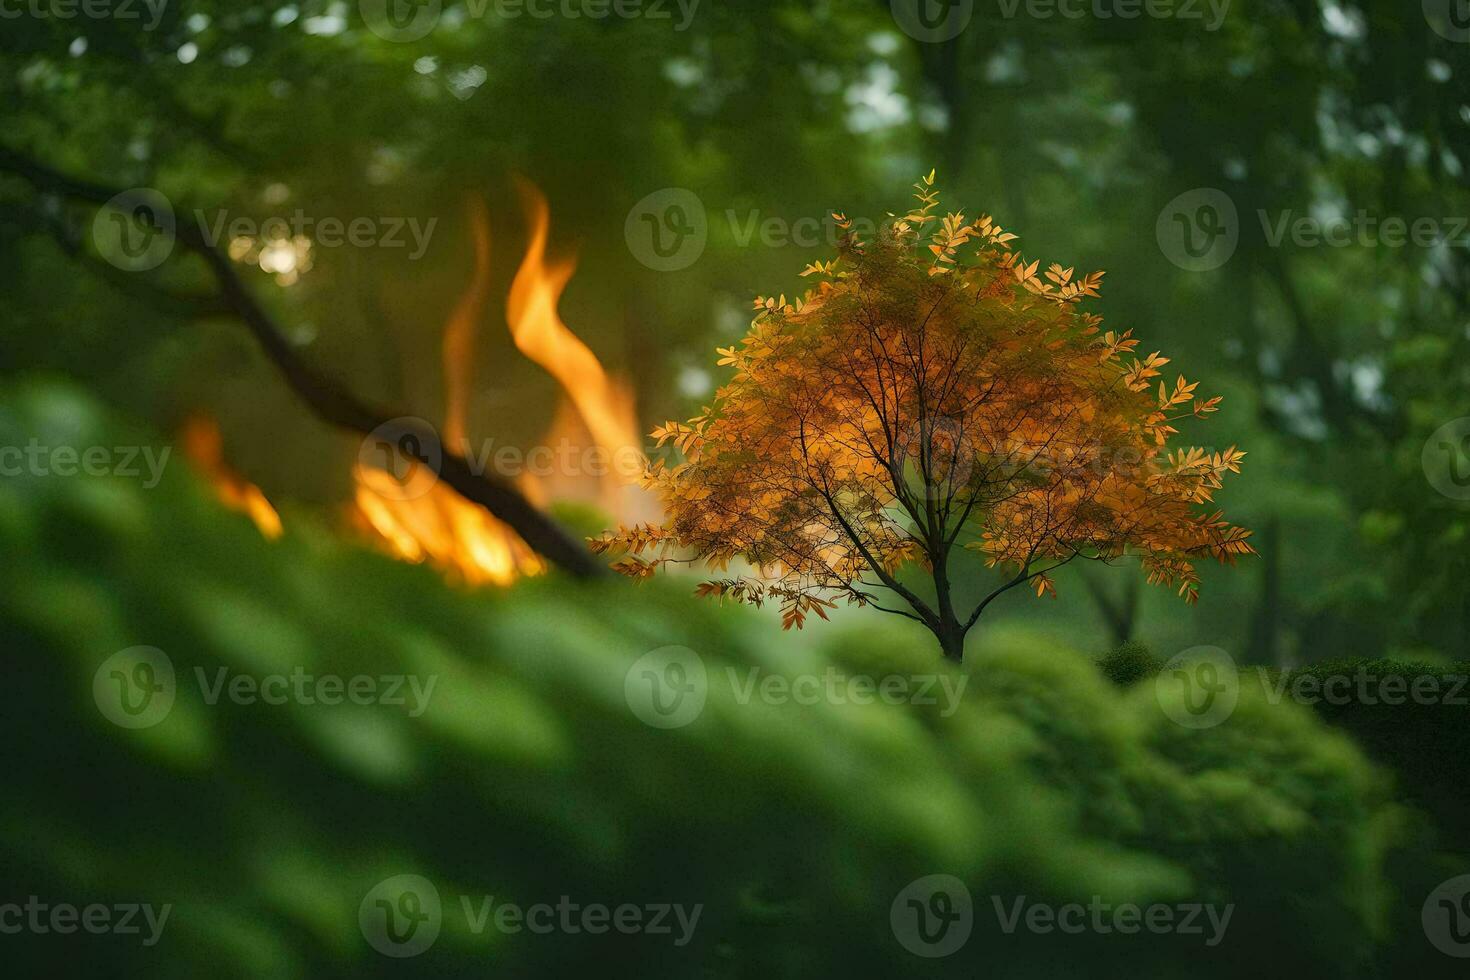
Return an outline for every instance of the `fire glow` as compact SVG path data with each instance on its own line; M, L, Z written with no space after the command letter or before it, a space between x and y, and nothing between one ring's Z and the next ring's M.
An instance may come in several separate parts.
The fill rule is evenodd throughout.
M249 516L266 538L275 539L281 536L283 528L279 515L258 487L246 480L227 465L223 459L221 433L213 419L199 415L187 419L181 434L181 440L185 453L213 487L218 497L226 506Z
M557 311L559 300L576 267L573 259L548 260L549 210L543 195L527 183L520 188L530 225L530 238L507 301L507 321L515 347L555 378L562 390L561 404L543 444L591 444L613 459L641 459L631 390L608 374L591 350L564 324ZM469 584L504 584L545 570L544 562L507 526L441 483L432 484L427 493L402 500L402 483L386 471L358 463L354 468L354 516L391 554L410 562L429 562L451 578ZM469 211L474 243L474 275L446 322L442 344L446 399L444 444L457 452L468 445L467 417L477 328L489 300L491 233L485 203L473 198ZM548 499L576 499L597 504L617 516L648 506L639 489L631 485L638 474L613 471L592 475L554 474L535 477L522 472L516 485L531 502L543 507Z

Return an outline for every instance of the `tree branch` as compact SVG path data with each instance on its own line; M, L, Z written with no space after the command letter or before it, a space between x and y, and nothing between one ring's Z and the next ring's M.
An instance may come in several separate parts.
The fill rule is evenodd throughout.
M417 440L398 440L397 435L422 435L399 423L395 416L367 405L302 361L265 309L258 303L236 273L231 260L209 242L198 228L181 224L173 231L177 241L204 261L216 279L223 304L243 322L290 387L312 412L328 423L364 437L375 432L405 447L414 446L412 453L425 465L437 468L438 476L459 494L510 526L533 550L578 578L594 578L607 574L606 569L570 535L528 501L513 485L496 477L475 472L464 458L443 449L437 462L429 456L436 446L426 446ZM105 204L124 191L83 180L72 178L5 148L0 148L0 170L20 177L37 189L95 204Z

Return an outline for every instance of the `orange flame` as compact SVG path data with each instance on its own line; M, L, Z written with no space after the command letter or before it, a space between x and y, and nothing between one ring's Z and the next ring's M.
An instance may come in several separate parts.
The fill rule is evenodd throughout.
M542 194L527 183L520 188L532 227L526 253L512 283L507 304L507 322L516 348L555 377L563 391L562 403L542 445L601 449L601 468L521 476L517 484L527 498L539 504L549 496L591 498L625 518L633 507L646 512L649 497L630 485L643 468L631 389L609 376L593 352L563 323L556 306L575 269L575 260L548 261L549 210ZM507 526L438 482L423 496L402 500L403 485L387 472L359 464L354 468L356 514L398 558L415 562L429 562L469 584L503 584L545 571L545 563ZM490 225L484 202L476 197L469 206L475 258L473 276L446 323L443 344L446 403L444 442L451 452L467 449L466 423L476 334L488 301L490 274Z
M597 474L600 501L614 512L628 509L620 489L635 481L643 470L633 393L625 383L611 379L591 349L568 328L557 311L560 298L576 268L575 259L547 260L546 249L550 221L548 203L536 187L523 181L518 184L531 227L528 249L513 281L507 303L507 321L516 348L558 380L591 440L605 455L606 470ZM581 442L569 413L560 410L545 443L552 446L564 441ZM575 474L561 474L564 481Z
M275 539L282 535L283 527L278 513L259 489L233 470L223 461L222 440L217 423L212 419L202 415L194 415L187 419L180 436L184 452L213 487L219 499L227 506L248 515L266 538Z
M434 483L424 495L402 500L402 486L390 473L358 463L353 469L357 514L378 536L392 554L410 562L427 561L468 584L508 584L522 575L540 574L545 563L507 526L442 483ZM443 443L451 451L462 451L467 443L466 421L472 378L476 333L490 294L490 229L487 209L480 198L471 198L469 212L474 245L474 269L472 278L447 321L442 342L446 397Z

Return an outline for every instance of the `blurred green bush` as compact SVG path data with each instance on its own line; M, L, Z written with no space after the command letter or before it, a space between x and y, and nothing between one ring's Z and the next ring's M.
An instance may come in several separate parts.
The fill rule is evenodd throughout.
M827 650L771 649L752 641L745 613L690 601L683 585L579 587L553 578L472 594L446 586L433 571L375 556L306 516L288 514L285 539L266 542L242 516L224 511L176 458L156 489L126 477L17 476L0 479L0 608L15 696L3 719L10 775L1 839L14 895L73 902L167 902L175 906L156 947L126 936L7 936L7 956L23 975L66 969L76 975L339 977L434 975L822 976L826 975L1180 978L1267 975L1371 976L1390 950L1419 949L1424 936L1405 935L1387 868L1414 840L1385 778L1346 737L1302 709L1247 692L1227 724L1191 731L1167 720L1149 683L1119 691L1084 656L1062 649L994 648L958 672L898 633L834 631ZM669 937L474 931L460 902L699 903L703 907L692 941L676 948ZM1026 903L1211 903L1235 906L1223 942L1207 947L1204 935L1005 933L995 909ZM221 668L233 674L406 675L435 682L425 711L387 705L206 703L196 669L212 682ZM125 430L74 389L36 383L4 393L0 445L157 446L159 437ZM359 931L359 907L377 883L400 873L426 876L443 899L443 932L412 961L380 956ZM900 944L889 921L894 898L915 878L954 874L974 897L974 934L944 960L920 960ZM125 729L104 717L92 685L106 659L137 644L164 650L178 679L174 706L152 727ZM670 644L694 650L708 677L704 710L683 727L655 729L633 712L624 684L639 657ZM763 697L752 680L896 676L930 693L901 704Z
M1154 678L1163 666L1163 662L1153 655L1146 645L1137 641L1127 641L1097 660L1099 668L1109 680L1122 687L1128 687L1142 680Z

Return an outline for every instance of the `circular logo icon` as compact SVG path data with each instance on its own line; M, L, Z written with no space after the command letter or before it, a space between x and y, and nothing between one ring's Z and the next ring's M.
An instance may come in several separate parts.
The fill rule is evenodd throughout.
M1433 30L1442 37L1453 42L1462 43L1470 42L1470 0L1423 0L1423 8L1426 19Z
M973 476L977 454L961 421L951 417L938 417L923 422L915 421L895 440L894 455L904 460L930 500L943 500L953 496L957 488L964 487Z
M1470 958L1470 873L1450 879L1442 883L1428 896L1421 910L1421 920L1426 935L1435 947L1448 956L1459 958Z
M1181 652L1168 661L1156 678L1156 697L1163 711L1173 721L1185 728L1204 729L1221 724L1234 712L1239 696L1239 674L1233 658L1221 648L1210 646L1196 646Z
M359 926L364 937L375 950L389 957L404 958L419 955L431 947L438 937L442 922L442 913L440 897L433 883L420 875L404 874L386 879L372 888L363 899L359 909Z
M428 35L438 23L442 12L442 0L359 0L359 9L365 24L372 33L387 41L405 43L418 40Z
M703 254L707 240L707 215L701 198L686 188L670 187L653 192L637 202L629 212L625 221L625 240L630 251L639 262L651 269L662 272L678 271L689 267Z
M968 888L958 877L946 874L934 874L915 880L898 893L890 908L890 922L893 933L903 947L915 955L927 958L940 958L954 953L967 942L973 927L973 902Z
M628 706L640 720L653 727L663 729L679 728L691 723L702 713L707 697L707 678L706 669L699 655L691 649L680 646L665 646L647 653L634 662L625 676L624 694Z
M1222 191L1214 188L1196 188L1177 196L1160 212L1156 225L1156 238L1161 251L1176 266L1191 272L1207 271L1222 267L1233 255L1239 242L1239 225L1237 209L1232 199Z
M968 25L973 15L974 0L890 0L891 13L898 27L906 34L917 41L931 43L941 43L957 37Z
M99 710L108 720L124 728L135 729L148 728L161 722L169 713L175 700L176 686L175 672L170 658L160 649L150 646L135 646L114 653L105 660L93 677L93 696Z
M1444 496L1457 500L1470 500L1470 417L1461 417L1439 427L1426 441L1421 454L1421 464L1430 485Z
M117 194L97 211L92 226L93 243L102 259L127 272L138 272L150 270L162 264L172 252L175 241L175 216L170 202L163 194L150 188L134 188Z
M392 500L412 500L428 494L438 480L443 461L443 447L437 430L426 420L417 417L403 416L382 423L364 438L359 448L358 461L369 487L381 497Z

